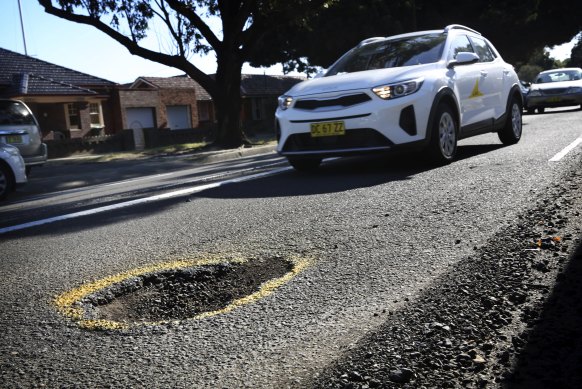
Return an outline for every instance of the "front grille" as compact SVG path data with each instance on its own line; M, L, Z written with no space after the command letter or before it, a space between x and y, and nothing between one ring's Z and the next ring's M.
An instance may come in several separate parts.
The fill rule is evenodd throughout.
M320 108L338 106L346 107L359 104L371 100L371 97L364 93L360 93L358 94L348 95L337 98L331 99L314 99L298 100L295 104L294 108L308 110L314 110Z
M310 133L295 134L291 135L287 140L283 148L283 152L308 151L329 151L347 149L353 149L362 148L392 146L392 142L375 130L367 128L362 129L356 129L346 130L345 135L320 137L311 137Z
M545 89L542 91L544 95L553 95L562 94L566 92L568 90L564 88L555 88L553 89Z

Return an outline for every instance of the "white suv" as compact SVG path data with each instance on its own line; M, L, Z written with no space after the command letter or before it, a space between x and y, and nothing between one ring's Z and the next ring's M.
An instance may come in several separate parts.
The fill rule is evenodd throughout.
M278 153L288 158L291 165L299 170L317 169L323 158L374 152L383 152L403 147L426 148L435 163L447 163L454 159L459 139L490 132L497 132L502 143L513 144L518 143L522 133L522 97L517 76L512 66L506 63L489 41L476 31L462 25L451 25L442 30L425 31L382 38L372 38L365 40L344 55L321 76L298 84L280 97L276 117Z

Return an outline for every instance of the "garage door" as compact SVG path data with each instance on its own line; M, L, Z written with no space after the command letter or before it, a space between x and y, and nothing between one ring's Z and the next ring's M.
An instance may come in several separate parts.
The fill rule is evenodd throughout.
M154 112L154 108L141 107L139 108L126 108L126 113L127 125L131 129L155 128Z
M185 105L181 105L179 106L167 106L168 125L171 130L186 129L192 128L191 127L189 109L189 107Z
M140 107L142 108L126 108L126 114L127 126L133 130L135 149L138 150L143 150L145 146L145 140L143 130L145 128L155 128L155 123L154 108Z

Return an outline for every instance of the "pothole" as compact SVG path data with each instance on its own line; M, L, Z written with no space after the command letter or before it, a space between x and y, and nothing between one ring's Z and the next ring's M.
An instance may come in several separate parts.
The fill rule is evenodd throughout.
M257 300L271 293L277 288L288 281L307 266L307 261L287 260L279 258L221 261L175 262L139 269L84 285L57 297L55 303L59 311L78 322L81 327L92 329L122 329L137 325L158 324L207 317L231 311L237 307Z

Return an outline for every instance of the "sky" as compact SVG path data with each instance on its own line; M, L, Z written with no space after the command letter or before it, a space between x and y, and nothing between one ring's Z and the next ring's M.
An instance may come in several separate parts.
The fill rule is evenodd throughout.
M94 27L71 22L46 13L36 0L21 0L27 54L35 58L118 83L129 83L141 76L158 77L166 77L183 74L180 70L168 67L130 54L126 48ZM19 53L25 54L18 4L18 0L0 0L0 47ZM211 53L204 57L194 55L189 59L205 73L214 73L216 69L215 56ZM245 65L242 73L267 74L283 74L282 66L278 65L268 68L255 68ZM146 45L157 50L159 45L154 33L146 39Z
M182 74L178 69L171 68L130 54L123 46L93 27L71 22L46 13L36 0L21 0L27 54L32 57L118 83L130 83L140 76L167 77ZM18 0L0 0L0 47L23 54L25 50L19 14ZM216 69L215 56L211 53L204 57L195 55L190 58L191 62L207 73L214 73ZM268 68L255 68L245 65L242 73L269 74L282 74L282 66L278 65ZM574 41L550 49L551 55L557 59L564 59L569 57ZM154 49L160 48L154 33L146 39L145 45Z

